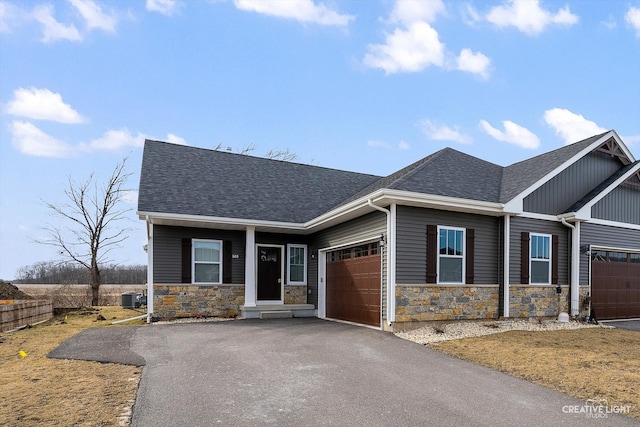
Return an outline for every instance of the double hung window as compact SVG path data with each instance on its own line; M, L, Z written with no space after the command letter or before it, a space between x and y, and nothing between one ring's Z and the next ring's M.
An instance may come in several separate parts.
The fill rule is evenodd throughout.
M461 228L445 227L438 227L438 240L439 244L438 257L438 283L443 283L460 284L464 283L465 271L464 273L465 264L464 260L465 252L465 229Z
M212 284L218 284L222 283L222 241L216 240L204 240L194 239L192 242L192 266L193 270L192 273L193 283Z

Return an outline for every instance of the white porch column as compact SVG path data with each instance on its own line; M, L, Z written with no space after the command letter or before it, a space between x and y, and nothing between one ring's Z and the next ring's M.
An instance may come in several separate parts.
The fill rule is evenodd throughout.
M147 257L148 255L147 280L147 322L150 323L154 308L153 305L154 301L153 282L153 224L147 220L148 228Z
M245 253L245 298L244 307L256 307L256 279L255 270L256 266L255 251L255 226L247 226L246 230Z
M510 317L510 295L509 291L510 259L510 215L504 215L504 229L503 270L503 317L507 318Z
M397 214L396 203L390 205L390 214L387 219L387 249L388 253L387 264L387 320L389 325L395 322L396 306L395 302L396 284L396 222Z

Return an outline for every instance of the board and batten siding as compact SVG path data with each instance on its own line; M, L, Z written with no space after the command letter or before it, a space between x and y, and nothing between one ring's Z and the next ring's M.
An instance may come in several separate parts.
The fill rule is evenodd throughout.
M559 222L519 217L512 217L510 227L511 231L510 242L510 272L509 279L510 285L517 285L521 284L521 234L522 232L558 235L559 239L558 246L558 285L569 285L569 272L570 266L569 262L570 252L570 229Z
M622 163L616 158L601 152L594 151L585 156L553 178L524 199L523 204L524 211L546 214L555 215L565 212L570 207L585 196L592 190L622 167Z
M640 187L627 184L622 184L607 195L592 207L592 217L595 218L613 221L640 225Z
M398 206L396 232L397 236L396 257L396 283L406 285L427 283L426 272L427 242L427 225L436 225L475 229L474 280L474 284L499 284L500 270L500 255L501 240L500 219L495 217L412 207Z
M154 225L153 233L153 283L158 284L180 284L182 267L182 239L186 238L193 239L209 239L231 241L233 256L231 261L232 265L232 279L231 284L244 284L245 240L245 231L218 230L212 229L177 227Z
M374 212L363 216L321 231L309 236L309 251L316 254L309 264L308 273L308 286L311 292L308 296L307 302L317 307L318 303L318 260L317 251L320 249L345 245L355 242L370 239L379 239L382 234L386 234L387 219L385 214L381 212ZM385 289L385 277L384 272L387 264L383 255L383 266L382 270L383 274L383 289ZM383 311L385 299L383 299Z
M581 245L591 245L609 248L618 248L636 250L640 251L640 230L623 228L585 222L581 224ZM579 284L585 286L589 285L589 266L590 256L581 252L580 265L580 275Z

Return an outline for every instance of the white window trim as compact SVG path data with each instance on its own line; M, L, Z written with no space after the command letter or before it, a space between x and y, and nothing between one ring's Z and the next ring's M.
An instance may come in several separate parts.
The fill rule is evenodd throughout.
M223 274L222 270L223 268L223 240L205 239L192 239L191 270L192 284L203 285L222 284L222 280ZM200 262L196 261L195 256L195 242L209 242L218 243L220 247L219 254L220 252L219 262ZM196 282L196 278L195 269L196 264L219 264L219 274L218 281L210 282Z
M551 285L552 279L553 242L553 238L551 234L537 233L530 232L529 237L530 241L529 246L529 285ZM549 256L548 261L546 261L543 259L534 259L538 262L548 262L548 278L548 282L533 282L533 270L532 265L534 260L531 246L534 236L539 237L547 237L549 240Z
M287 244L287 259L286 263L287 273L287 284L292 285L307 285L307 270L308 266L307 257L308 252L307 251L307 245L301 244ZM300 248L304 249L304 260L303 277L303 281L291 281L291 266L290 262L291 254L291 248Z
M455 227L447 226L437 226L437 247L436 245L437 252L437 284L449 284L454 285L465 284L466 280L466 228ZM462 256L454 255L444 255L440 254L440 230L448 230L463 231L462 242ZM458 258L462 260L462 274L460 282L447 282L439 280L441 276L440 271L440 263L441 257L450 258Z

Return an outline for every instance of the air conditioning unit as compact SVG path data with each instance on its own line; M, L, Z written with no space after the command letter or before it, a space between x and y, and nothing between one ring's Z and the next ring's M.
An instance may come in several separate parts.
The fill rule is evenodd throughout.
M122 308L136 308L140 307L140 303L137 298L138 294L139 293L133 292L127 292L121 294L121 304Z

